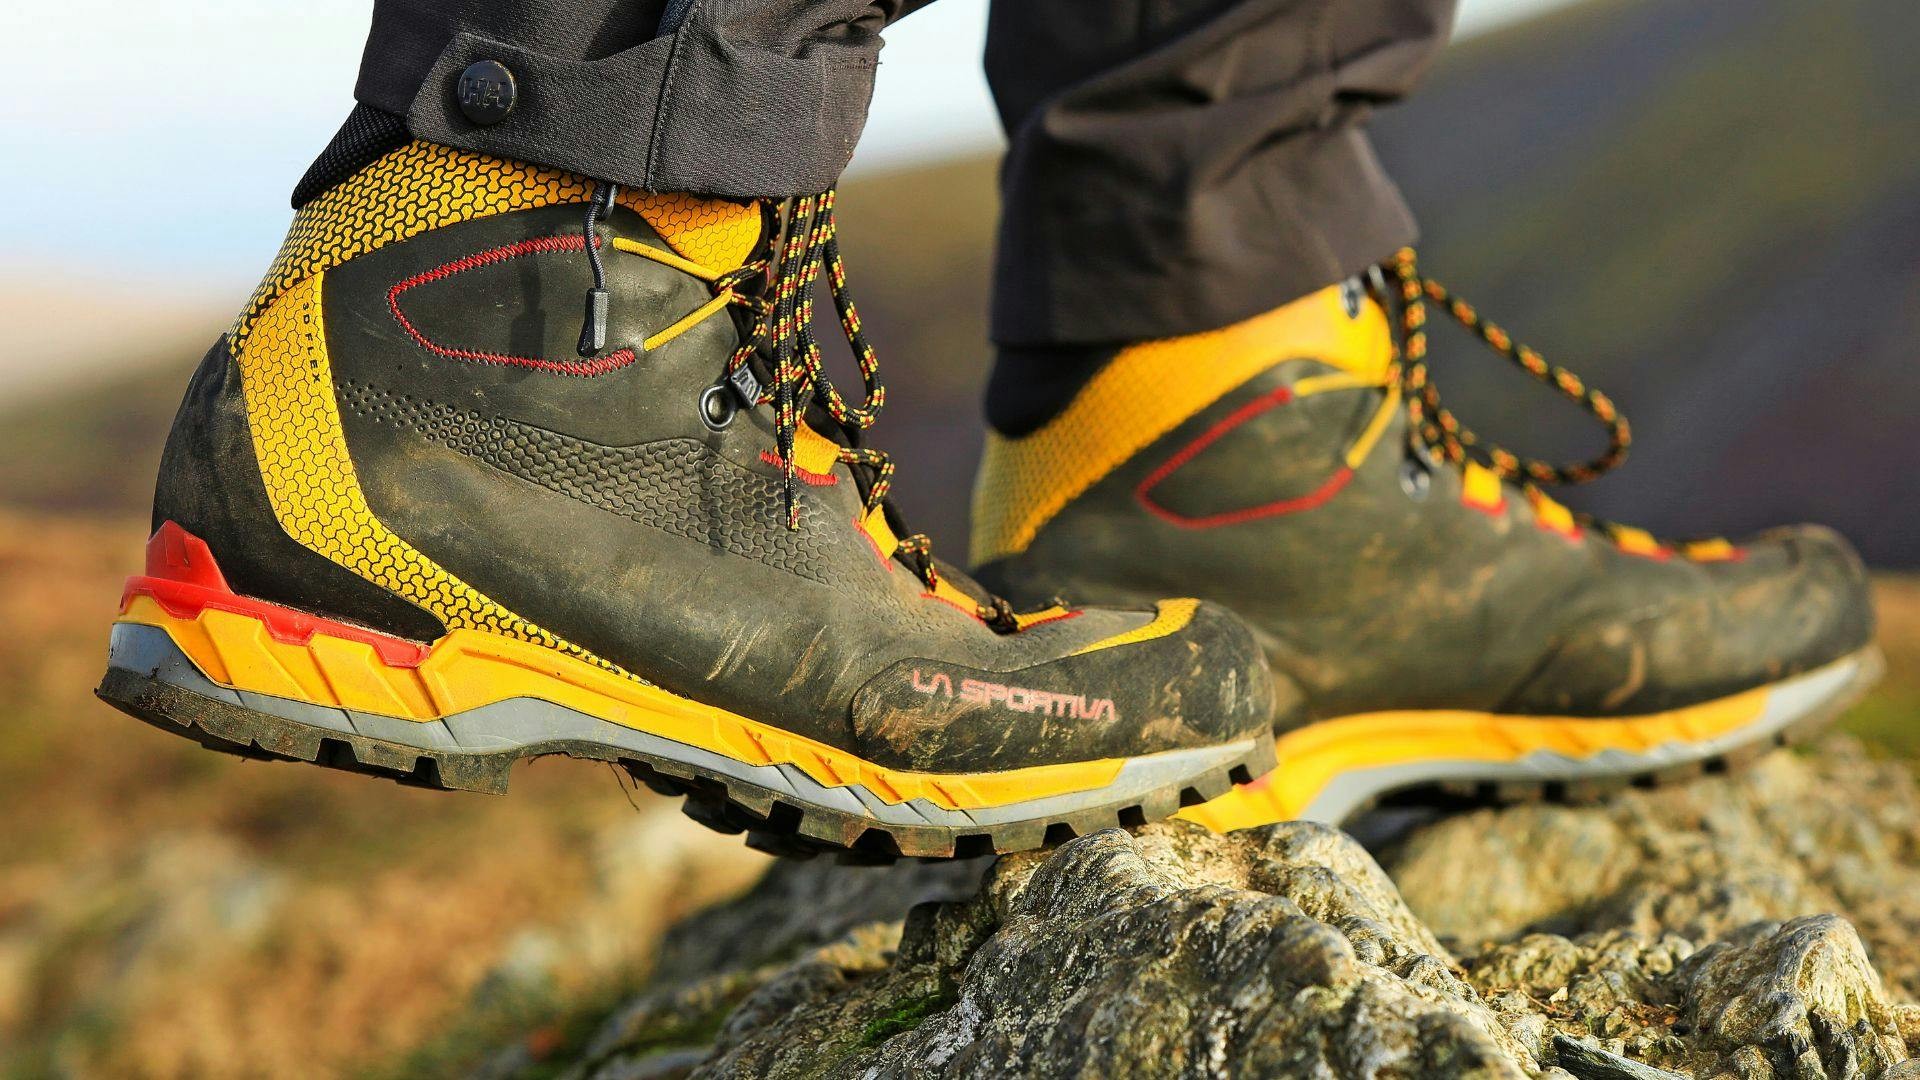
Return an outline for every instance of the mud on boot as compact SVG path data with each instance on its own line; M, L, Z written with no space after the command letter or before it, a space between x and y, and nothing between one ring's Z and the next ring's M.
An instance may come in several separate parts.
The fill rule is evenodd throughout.
M1584 794L1697 774L1751 757L1832 716L1879 673L1867 576L1844 540L1818 526L1776 530L1743 540L1669 541L1572 513L1543 489L1596 476L1624 456L1629 432L1609 399L1513 340L1419 271L1404 251L1368 283L1355 279L1222 330L1119 349L1044 422L1013 436L991 431L975 498L973 553L981 580L1017 599L1059 594L1118 604L1168 591L1227 603L1253 625L1276 678L1279 769L1188 816L1222 829L1302 817L1334 822L1395 793L1493 799ZM1525 459L1480 440L1441 404L1426 367L1428 309L1447 313L1524 371L1587 408L1611 433L1607 453L1570 467Z
M502 792L513 761L554 753L618 762L657 788L686 795L697 819L777 851L942 856L1031 848L1095 829L1162 818L1271 766L1271 683L1248 630L1213 604L1160 599L1114 608L1009 605L933 557L926 538L907 535L886 497L892 466L861 439L883 397L843 284L830 194L781 206L626 192L564 174L415 141L386 153L305 204L262 287L193 377L165 452L145 573L128 582L100 695L132 715L226 751L372 772L427 786ZM862 404L844 399L823 376L807 320L823 263L868 384Z

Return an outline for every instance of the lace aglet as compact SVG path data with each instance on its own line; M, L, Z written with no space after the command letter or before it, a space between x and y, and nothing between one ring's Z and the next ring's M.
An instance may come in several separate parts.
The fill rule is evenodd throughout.
M603 288L594 288L587 291L584 322L578 345L578 353L584 357L595 356L606 347L608 317L610 304L609 291Z

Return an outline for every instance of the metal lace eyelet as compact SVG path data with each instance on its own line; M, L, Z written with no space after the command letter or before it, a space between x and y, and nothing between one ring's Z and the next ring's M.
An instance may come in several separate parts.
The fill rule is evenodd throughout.
M1341 282L1341 298L1346 315L1350 319L1357 319L1361 312L1365 291L1360 278L1356 276Z
M699 400L699 411L703 422L710 431L721 432L730 427L738 412L737 404L729 388L723 385L715 385L705 389Z
M1427 464L1417 456L1409 454L1402 463L1399 480L1403 491L1413 501L1424 501L1429 494L1432 482L1431 472Z

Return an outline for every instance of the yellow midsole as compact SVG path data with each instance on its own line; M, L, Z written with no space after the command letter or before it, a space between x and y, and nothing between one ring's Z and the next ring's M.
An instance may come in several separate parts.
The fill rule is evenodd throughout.
M1353 771L1425 761L1511 763L1541 750L1581 759L1606 750L1644 752L1672 743L1701 742L1726 735L1760 719L1772 687L1764 686L1719 699L1668 711L1618 719L1506 715L1471 711L1392 711L1353 715L1315 723L1283 735L1276 740L1277 767L1267 776L1178 815L1220 832L1297 819L1338 776Z
M427 723L506 700L529 698L547 701L594 717L754 765L794 765L823 786L861 785L880 799L895 804L919 798L948 810L978 809L1103 788L1113 783L1125 761L1112 759L1039 766L996 773L929 774L885 768L838 749L614 673L542 645L471 629L455 629L434 644L426 660L416 669L385 664L371 645L316 633L303 645L276 640L259 619L209 607L193 618L175 617L149 596L134 595L117 622L161 628L206 678L222 687Z

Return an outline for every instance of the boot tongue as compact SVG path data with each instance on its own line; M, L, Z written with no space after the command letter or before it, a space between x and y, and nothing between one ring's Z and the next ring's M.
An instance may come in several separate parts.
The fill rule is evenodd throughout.
M1387 311L1355 280L1323 289L1264 316L1275 321L1278 338L1287 342L1293 355L1309 356L1370 382L1385 382L1394 354L1391 324Z

